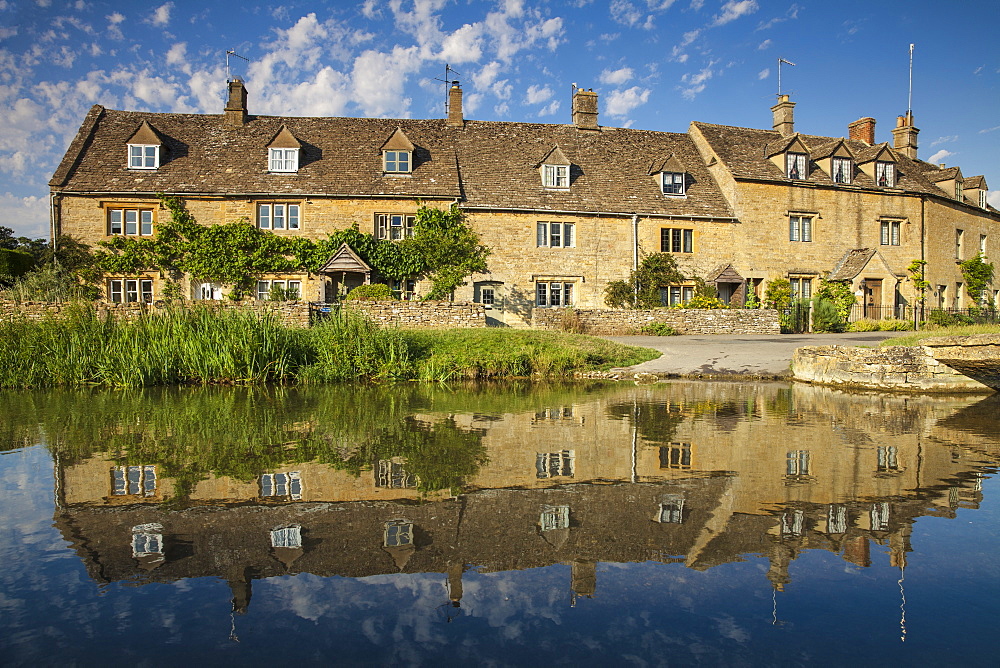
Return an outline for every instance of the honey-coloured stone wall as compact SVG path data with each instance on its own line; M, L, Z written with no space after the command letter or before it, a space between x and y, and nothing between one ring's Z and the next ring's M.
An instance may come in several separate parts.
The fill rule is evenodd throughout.
M661 323L670 326L679 334L780 334L778 311L769 309L676 309L620 310L535 308L532 314L532 327L537 329L558 330L577 328L587 334L598 335L639 335L644 326Z

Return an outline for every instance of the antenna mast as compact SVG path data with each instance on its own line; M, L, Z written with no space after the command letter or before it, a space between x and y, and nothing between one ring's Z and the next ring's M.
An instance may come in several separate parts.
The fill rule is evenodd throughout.
M461 74L455 70L446 63L445 79L435 78L433 80L442 81L445 83L445 116L447 116L450 110L449 99L449 90L451 85L460 83L457 79L452 79L452 74L459 75Z
M908 98L907 113L908 117L912 117L912 83L913 61L913 53L915 44L911 43L909 46L909 79ZM910 121L911 125L912 121Z
M778 76L778 89L777 94L779 98L782 94L781 83L781 65L782 63L793 66L796 66L796 64L783 58L779 57L777 66Z
M227 82L233 81L230 72L230 56L232 56L243 60L249 63L249 59L246 58L236 53L234 50L231 49L226 51L226 66Z

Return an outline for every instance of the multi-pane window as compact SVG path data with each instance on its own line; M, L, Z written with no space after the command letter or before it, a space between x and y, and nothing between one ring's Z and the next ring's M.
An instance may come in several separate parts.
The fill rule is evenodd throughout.
M298 171L299 154L299 149L295 148L269 148L269 171L286 173Z
M981 190L979 193L979 206L985 210L988 206L988 192L985 190Z
M791 215L789 218L789 240L793 242L812 242L812 216Z
M261 497L274 498L287 498L293 500L300 500L302 497L302 485L301 474L297 471L283 473L270 473L262 474L260 478L260 485Z
M536 284L536 305L540 307L553 306L569 306L573 304L573 283L567 282L540 282Z
M395 297L400 300L406 301L410 301L414 299L416 295L415 288L417 282L413 279L391 279L391 289Z
M680 253L693 253L693 229L661 228L661 252Z
M938 304L938 308L944 309L947 305L947 285L938 285L937 288Z
M108 209L108 234L113 235L140 236L151 236L153 232L153 211L149 209Z
M979 239L979 255L985 258L987 254L987 235L983 234L980 234Z
M157 482L155 466L151 465L141 465L137 466L121 466L111 469L112 487L112 496L139 496L150 497L155 495Z
M543 507L539 523L541 531L548 531L564 529L568 529L570 525L570 509L569 505L551 506L547 505Z
M538 247L571 247L575 246L575 226L573 223L539 222L536 227L536 243Z
M272 547L296 548L302 548L301 528L298 524L271 530L271 543Z
M791 179L805 179L807 175L806 167L807 157L805 154L791 152L786 154L786 176Z
M405 238L409 238L413 236L415 216L402 214L376 214L376 234L379 239L398 240Z
M662 172L662 193L668 195L685 195L685 177L684 173L672 172Z
M683 496L675 494L668 494L663 496L659 508L657 521L661 523L674 523L679 524L683 523L684 504L685 500Z
M416 476L407 472L404 467L403 463L391 460L378 460L374 468L375 486L381 488L400 489L413 488L417 486L417 481Z
M881 221L881 245L891 245L896 246L900 245L900 221Z
M875 166L876 168L876 184L881 187L894 187L896 183L896 175L895 164L891 162L881 161L877 161Z
M388 173L409 173L411 170L411 153L408 151L384 151L384 171Z
M835 183L842 184L848 184L852 183L853 165L851 158L837 157L832 157L832 178Z
M281 230L300 230L300 204L268 203L258 205L257 213L258 227L262 229Z
M293 280L262 280L257 282L256 297L259 300L269 300L276 295L272 295L272 290L279 291L284 293L284 298L288 300L298 300L301 296L301 281Z
M397 519L388 521L384 525L384 547L401 547L413 544L413 532L414 526L412 522L404 519Z
M549 165L547 164L543 166L543 186L550 188L569 188L569 165Z
M158 168L159 158L159 145L154 145L128 144L129 162L129 169L154 169Z
M662 303L669 306L678 306L691 300L694 296L694 286L666 286L660 288L660 295Z
M575 450L561 450L561 451L546 453L537 453L536 458L536 478L540 479L544 479L557 476L566 477L574 477Z
M964 230L960 229L956 229L955 238L955 255L956 259L963 259L964 255Z
M108 289L108 300L114 303L151 303L153 300L153 281L150 279L111 279L107 281Z
M790 278L790 282L793 299L811 299L812 293L812 278Z
M804 514L802 510L787 510L782 514L780 527L782 536L796 537L802 534L804 519Z
M955 180L955 198L960 201L962 201L964 196L964 183L960 180Z
M480 289L480 302L484 305L491 306L495 304L496 297L495 296L495 289L491 287L484 287Z
M669 443L671 444L659 448L660 469L675 469L684 470L691 469L692 452L690 443Z
M786 456L786 475L791 476L806 476L810 474L810 451L806 450L789 451Z

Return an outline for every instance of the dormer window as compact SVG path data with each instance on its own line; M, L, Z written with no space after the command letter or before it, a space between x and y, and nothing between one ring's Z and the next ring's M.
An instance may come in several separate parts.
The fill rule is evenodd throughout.
M410 173L411 169L411 151L384 151L384 171L387 173Z
M666 195L676 195L680 196L685 194L685 174L680 172L668 172L666 171L661 173L662 181L662 192Z
M159 166L159 145L128 144L129 158L129 169L157 169Z
M298 167L299 149L293 148L269 148L269 172L293 173L298 171Z
M956 180L955 185L955 198L960 201L962 201L964 196L964 183L960 180Z
M834 183L843 184L850 184L852 181L853 163L850 158L840 157L832 157L832 178Z
M413 169L413 155L415 147L401 128L397 128L392 135L381 147L383 159L383 172L388 175L410 174Z
M555 165L547 164L543 166L543 186L549 188L569 188L569 165Z
M979 204L980 208L986 209L988 206L988 202L987 200L988 194L986 190L979 190Z
M802 153L796 153L790 152L786 154L786 174L787 178L799 180L805 179L807 174L806 167L806 155Z
M876 184L880 187L895 187L896 181L895 164L891 162L881 161L876 161Z

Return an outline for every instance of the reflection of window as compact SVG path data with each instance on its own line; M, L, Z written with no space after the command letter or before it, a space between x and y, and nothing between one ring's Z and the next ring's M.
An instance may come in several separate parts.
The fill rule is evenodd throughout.
M877 472L892 472L900 470L898 459L896 446L879 446L877 449Z
M275 529L271 531L271 541L272 547L302 548L301 533L301 527L298 525L291 525L291 526Z
M141 466L120 466L112 469L112 495L119 496L142 496L149 497L154 495L156 490L156 477L155 466L151 465Z
M399 240L405 238L409 238L413 236L415 216L411 215L397 214L376 214L376 234L379 239Z
M564 450L560 451L547 453L538 453L536 456L536 478L543 479L557 476L566 477L573 477L574 473L575 454L575 450Z
M786 474L790 476L804 476L809 475L810 452L807 450L788 451L786 458Z
M681 495L669 494L663 496L659 509L657 521L661 523L674 523L679 524L683 523L683 512L685 499Z
M536 305L540 307L551 306L570 306L573 302L573 283L553 282L540 282L536 284Z
M412 488L416 487L417 482L416 477L406 472L402 463L390 460L378 460L375 470L375 487L397 489Z
M784 511L781 517L781 532L783 536L800 536L803 528L804 513L800 510Z
M540 518L540 526L542 531L548 531L569 528L569 521L570 507L567 505L559 506L544 506Z
M685 470L691 468L691 443L671 443L667 446L663 446L659 448L660 469L680 469Z
M302 484L300 472L295 471L284 473L270 473L262 474L260 480L261 496L271 498L283 497L299 501L302 497Z
M133 557L138 558L152 556L159 556L162 560L163 550L163 546L162 525L158 523L148 523L146 524L137 525L132 528L132 545Z
M841 534L846 532L847 526L847 510L845 505L830 505L828 511L828 519L827 523L828 529L828 533L833 534Z
M693 229L661 228L661 252L680 253L693 253Z
M889 529L889 519L890 507L888 502L877 502L872 504L870 514L872 531L884 531Z
M535 420L557 420L571 418L573 417L573 406L563 406L565 407L551 408L546 408L535 412Z
M403 519L397 519L386 522L384 526L384 547L399 547L413 544L413 523Z

